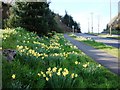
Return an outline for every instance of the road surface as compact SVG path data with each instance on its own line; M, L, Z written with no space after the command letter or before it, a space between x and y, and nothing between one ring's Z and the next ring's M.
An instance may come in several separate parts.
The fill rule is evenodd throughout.
M98 42L101 42L107 45L114 46L112 47L120 48L120 40L113 39L100 37L98 36L88 34L80 33L75 33L75 35L80 36L82 36L86 38L91 38Z
M118 58L115 57L110 55L105 52L99 50L85 44L76 40L75 40L66 34L64 34L64 37L68 40L74 45L78 47L78 49L79 49L85 53L85 54L89 56L94 60L102 65L114 73L118 74L119 76L120 74L120 66L119 68L120 63L118 59Z

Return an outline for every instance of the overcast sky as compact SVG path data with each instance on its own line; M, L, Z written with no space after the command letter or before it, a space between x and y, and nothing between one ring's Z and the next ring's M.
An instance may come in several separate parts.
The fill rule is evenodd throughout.
M99 22L100 28L100 32L103 31L104 28L106 28L106 24L110 21L110 0L51 0L50 9L55 12L58 13L63 16L65 14L65 10L67 11L69 15L72 15L74 20L75 20L81 24L81 28L82 32L88 32L88 20L89 22L89 28L91 31L91 21L92 23L91 16L91 11L93 14L93 32L98 32L98 17L100 18L99 20L100 24ZM118 14L118 1L120 0L111 0L111 14L112 18Z

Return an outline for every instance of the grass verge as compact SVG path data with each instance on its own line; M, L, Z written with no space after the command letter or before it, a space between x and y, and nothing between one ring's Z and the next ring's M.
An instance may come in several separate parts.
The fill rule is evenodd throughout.
M3 49L12 49L16 50L17 54L14 60L13 60L9 62L5 59L5 56L3 56L2 65L2 81L3 89L6 88L12 88L29 89L34 88L45 89L49 88L53 89L60 88L112 88L119 89L120 87L120 83L117 82L120 78L119 76L111 72L99 64L95 62L89 57L79 50L68 41L64 38L63 34L59 34L57 33L50 38L46 37L47 36L39 37L34 33L30 32L28 32L21 28L15 28L17 29L5 30L5 32L4 30L2 43Z
M95 42L97 41L90 39L92 38L87 38L87 39L81 36L77 36L73 34L69 34L69 36L70 36L76 40L83 42L88 45L93 47L97 49L99 49L106 52L111 55L116 57L120 59L119 55L118 54L120 53L120 49L110 46L107 45L99 42Z

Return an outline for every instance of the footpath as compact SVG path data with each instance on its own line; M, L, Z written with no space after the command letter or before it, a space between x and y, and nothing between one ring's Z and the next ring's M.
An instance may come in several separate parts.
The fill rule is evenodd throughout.
M110 55L105 52L99 50L85 44L76 40L75 40L66 34L64 34L64 37L68 40L74 45L78 47L78 49L79 49L94 60L102 65L108 69L112 72L117 74L120 75L120 60L117 60L119 59L115 57Z

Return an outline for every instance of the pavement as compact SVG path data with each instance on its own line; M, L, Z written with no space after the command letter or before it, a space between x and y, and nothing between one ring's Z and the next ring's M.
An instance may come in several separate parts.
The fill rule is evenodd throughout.
M120 63L120 59L119 61L118 58L115 57L108 54L104 52L94 48L83 43L76 40L75 40L66 34L64 34L64 37L68 40L74 45L78 47L78 49L79 49L94 60L99 63L103 66L110 70L112 72L116 74L120 75L120 65L119 67Z
M90 38L95 40L95 41L104 43L104 44L112 46L118 48L120 48L120 40L113 39L109 38L106 38L98 36L88 34L80 33L75 33L75 35L80 36L82 36L86 38Z

